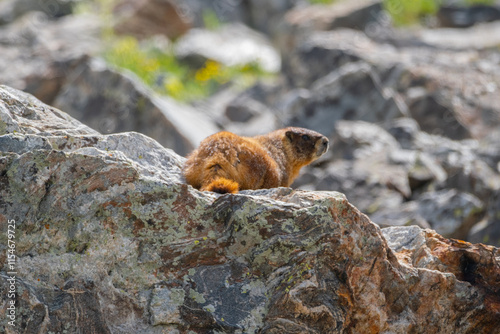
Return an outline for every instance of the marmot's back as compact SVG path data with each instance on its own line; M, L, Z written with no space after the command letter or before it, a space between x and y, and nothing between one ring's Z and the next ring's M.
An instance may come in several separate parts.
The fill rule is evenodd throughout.
M239 190L269 188L281 186L289 186L298 175L300 168L315 160L325 153L328 147L328 139L320 134L311 130L300 128L285 128L265 135L254 137L241 137L229 132L220 132L208 137L202 141L199 147L189 155L184 167L184 173L187 183L203 191L212 191L220 193L235 193Z

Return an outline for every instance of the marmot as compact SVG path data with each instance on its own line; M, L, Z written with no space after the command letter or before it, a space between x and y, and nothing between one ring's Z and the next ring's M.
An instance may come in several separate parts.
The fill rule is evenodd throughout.
M298 175L300 168L321 157L328 150L328 139L319 133L304 128L288 127L263 135L252 137L241 137L230 132L220 132L210 136L203 140L198 148L188 156L183 170L187 183L200 190L221 193L236 193L240 190L270 188L282 186L290 186Z

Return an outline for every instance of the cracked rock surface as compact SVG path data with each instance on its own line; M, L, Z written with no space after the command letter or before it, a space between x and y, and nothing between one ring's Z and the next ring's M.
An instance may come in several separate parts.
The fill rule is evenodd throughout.
M1 272L0 327L2 332L16 333L7 323L7 222L16 221L17 318L16 329L24 333L440 333L494 333L500 326L500 250L494 247L444 238L435 232L415 226L380 228L337 192L295 190L284 188L242 192L236 195L220 195L196 190L184 183L181 174L183 158L146 136L132 132L102 135L26 94L5 86L0 86L0 256Z

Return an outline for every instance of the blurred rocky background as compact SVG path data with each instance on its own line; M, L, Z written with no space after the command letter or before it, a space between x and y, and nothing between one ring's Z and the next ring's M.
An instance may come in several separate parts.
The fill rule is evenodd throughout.
M32 94L44 102L62 110L103 134L131 131L141 132L181 155L186 155L205 137L220 130L228 130L243 135L256 135L287 126L307 127L331 137L331 148L327 156L305 170L293 188L339 191L346 194L348 200L382 227L414 225L431 228L446 237L500 246L500 1L306 0L43 0L0 0L0 83Z

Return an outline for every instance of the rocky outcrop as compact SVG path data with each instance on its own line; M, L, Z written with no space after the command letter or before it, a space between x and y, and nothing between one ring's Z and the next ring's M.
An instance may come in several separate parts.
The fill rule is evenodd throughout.
M500 8L496 6L491 6L479 4L468 7L448 5L441 6L437 14L437 18L440 26L445 27L454 27L463 28L472 26L479 23L495 21L496 20L500 20Z
M394 227L382 230L337 192L312 192L280 188L245 192L235 195L220 195L198 191L184 184L180 170L183 158L149 138L134 132L101 135L64 114L17 90L0 86L0 201L1 241L1 328L8 333L80 332L82 328L95 333L205 333L213 331L235 333L339 333L343 332L446 333L493 332L500 324L500 251L494 247L446 239L432 231L413 227ZM10 288L6 254L7 222L15 219L16 327L9 327L6 315Z
M115 14L117 18L117 22L114 27L115 32L122 35L131 35L141 39L150 37L154 35L163 35L169 38L174 39L179 37L186 33L191 27L191 21L189 16L181 5L180 1L162 0L146 0L134 1L126 0L118 2L114 10Z
M104 134L131 131L137 131L149 136L180 154L185 155L191 151L206 137L219 130L208 117L194 108L176 101L171 98L155 94L152 89L145 86L134 74L109 67L103 60L92 58L78 66L62 88L53 104L59 108L66 110L69 114Z
M498 22L485 22L466 29L442 28L394 28L380 0L360 0L313 6L303 0L251 1L151 0L119 1L110 21L103 24L101 15L68 15L75 1L51 1L35 3L23 1L2 1L8 19L0 28L0 82L33 94L45 102L68 113L102 134L135 131L145 134L184 156L205 137L221 129L252 136L290 125L308 127L329 136L332 144L329 154L305 170L294 186L306 190L335 190L345 193L350 202L381 227L415 225L434 229L445 236L500 246L498 203L500 188L500 142L497 135L500 118L498 90L500 86L498 43ZM223 84L213 96L186 104L155 93L131 73L108 64L97 58L103 47L99 39L101 27L109 23L143 39L138 45L154 45L154 50L177 49L177 57L194 72L209 59L230 65L242 64L241 60L259 62L261 67L276 73L249 88L232 82ZM156 87L162 86L169 74L161 70L154 73ZM45 6L64 3L67 7ZM263 32L259 34L243 24Z
M52 104L69 74L90 55L101 48L99 38L100 30L102 25L98 18L90 15L75 16L66 16L56 21L50 21L47 12L34 12L27 13L9 25L0 26L0 82L32 94L47 103Z
M498 60L486 57L478 59L477 51L452 51L420 47L414 44L406 47L398 47L385 43L377 43L361 32L345 29L340 29L329 32L316 32L309 35L296 49L285 64L292 87L312 87L310 100L320 99L325 101L324 93L320 91L316 92L315 87L336 81L349 80L345 90L331 89L327 96L334 101L345 102L337 97L356 93L366 95L364 90L371 86L370 94L377 92L386 100L398 102L399 107L418 122L422 130L434 134L440 134L453 139L462 139L482 136L496 127L500 121L498 109L494 101L498 100L496 92L500 76L494 65ZM350 107L355 110L364 110L368 107L363 104L373 101L375 115L380 114L380 98L356 99L360 106ZM306 116L325 110L324 104L300 107L300 113ZM344 116L344 119L360 119L358 114ZM370 76L352 75L358 72L370 73ZM482 65L493 70L477 71ZM357 71L341 70L346 67ZM387 113L393 117L398 116L392 112ZM385 121L378 116L377 121ZM388 105L384 108L393 111ZM327 107L332 107L333 103L329 103ZM404 101L405 107L400 107Z
M82 1L80 0L63 0L43 1L21 0L3 0L0 4L0 25L10 23L30 12L43 12L51 19L60 17L71 14L76 4Z
M227 66L243 66L247 64L253 64L258 65L261 69L271 73L275 73L279 71L281 67L281 57L265 36L241 24L227 24L215 30L203 29L199 28L190 30L188 33L178 40L175 47L175 52L177 57L188 61L200 67L207 59L212 60Z

